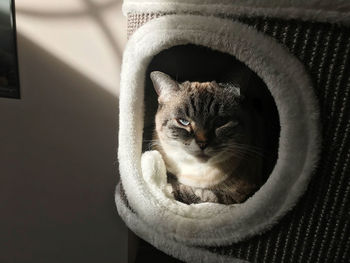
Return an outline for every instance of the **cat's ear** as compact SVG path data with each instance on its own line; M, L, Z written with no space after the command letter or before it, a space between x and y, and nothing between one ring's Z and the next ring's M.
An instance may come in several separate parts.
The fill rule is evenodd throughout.
M233 92L237 98L238 97L241 101L245 98L244 93L244 89L243 89L240 87L236 85L233 85Z
M244 92L242 92L242 88L238 85L235 83L231 81L232 82L224 83L218 83L217 85L221 87L234 96L235 98L240 100L241 102L245 97Z
M212 82L211 80L211 85L214 87L219 87L219 85L214 79Z
M151 72L150 77L153 83L155 90L159 97L159 100L165 100L170 99L172 94L176 91L179 90L179 84L169 76L166 74L159 71L155 71Z

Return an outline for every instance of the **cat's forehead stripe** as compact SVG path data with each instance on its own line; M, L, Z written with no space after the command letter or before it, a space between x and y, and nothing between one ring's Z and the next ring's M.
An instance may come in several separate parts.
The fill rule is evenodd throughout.
M222 104L222 100L219 100L215 95L210 92L204 91L197 92L196 93L194 92L190 95L188 101L185 105L185 110L187 115L191 117L204 117L208 115L215 115L219 113L219 111L222 111L221 107L223 106Z

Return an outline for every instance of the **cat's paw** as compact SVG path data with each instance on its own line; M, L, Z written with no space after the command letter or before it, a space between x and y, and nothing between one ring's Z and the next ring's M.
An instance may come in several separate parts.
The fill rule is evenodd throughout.
M165 185L163 192L164 190L165 195L171 198L174 198L174 190L172 185L168 183L167 185L166 183L166 187Z
M219 201L217 197L213 192L213 191L206 189L198 188L194 190L194 194L198 197L199 197L201 202L210 202L217 203Z

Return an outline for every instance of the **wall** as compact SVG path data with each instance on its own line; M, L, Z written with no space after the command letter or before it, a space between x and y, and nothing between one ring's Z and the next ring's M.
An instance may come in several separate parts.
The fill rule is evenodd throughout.
M114 192L117 176L116 150L117 146L118 98L119 75L122 51L126 41L126 29L125 20L121 13L121 2L117 0L30 0L16 0L17 34L21 89L21 100L0 98L0 263L15 262L66 262L127 262L127 229L118 217L114 202Z

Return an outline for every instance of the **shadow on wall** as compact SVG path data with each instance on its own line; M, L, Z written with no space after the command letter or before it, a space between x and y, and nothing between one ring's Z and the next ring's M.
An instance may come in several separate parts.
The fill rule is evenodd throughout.
M113 50L114 50L115 56L121 62L122 54L122 49L123 49L115 39L109 28L104 21L102 17L102 12L107 9L114 7L117 7L120 11L122 4L123 0L113 0L105 3L101 3L97 4L92 0L82 0L82 4L83 2L86 8L82 11L72 11L68 10L62 11L42 11L30 10L22 8L17 8L16 11L19 14L28 16L32 16L37 18L48 19L52 20L55 19L80 19L83 17L87 17L96 23L105 36ZM126 35L126 28L125 33Z
M117 144L117 113L118 107L117 98L95 83L37 46L25 37L18 35L18 41L22 100L17 101L1 99L0 108L0 146L1 173L0 180L0 224L1 228L0 243L0 262L126 262L126 241L127 231L117 214L114 202L114 191L117 178L115 165Z

